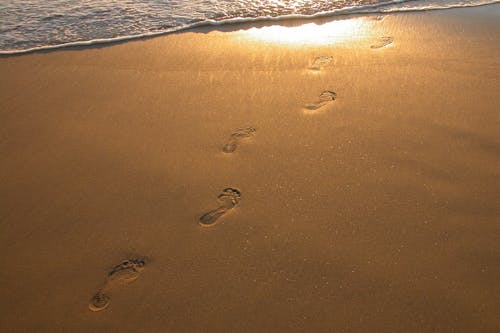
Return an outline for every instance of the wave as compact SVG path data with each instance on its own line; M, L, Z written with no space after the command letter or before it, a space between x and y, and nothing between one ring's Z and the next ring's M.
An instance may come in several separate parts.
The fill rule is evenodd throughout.
M219 20L215 19L198 20L194 22L188 23L153 31L138 34L126 35L109 38L99 38L61 43L52 45L45 45L22 49L0 50L0 55L17 55L42 51L47 51L73 47L89 46L114 43L163 35L195 28L204 27L213 27L236 24L258 22L277 22L286 20L307 19L311 19L323 17L331 17L343 15L366 14L388 14L401 12L420 11L438 10L456 8L474 7L500 3L500 0L487 0L459 1L453 0L436 2L425 0L397 0L393 1L387 1L374 4L359 5L324 11L320 11L313 14L294 14L274 16L242 17L237 17Z

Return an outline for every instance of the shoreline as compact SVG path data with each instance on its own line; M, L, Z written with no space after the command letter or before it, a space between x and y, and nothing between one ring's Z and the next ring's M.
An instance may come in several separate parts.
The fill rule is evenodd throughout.
M500 143L499 85L500 51L500 5L491 5L494 10L478 7L427 12L389 14L379 21L362 17L316 20L295 24L226 29L205 28L102 47L86 47L5 57L0 60L0 198L0 248L5 255L0 281L4 294L0 301L0 332L387 332L491 332L500 330L499 249ZM136 282L112 289L108 278L126 258L140 258L146 262ZM89 311L89 301L100 289L112 290L110 306L98 313ZM225 212L215 226L206 226L219 206ZM243 128L253 135L232 135Z
M242 18L237 18L220 21L208 21L191 23L187 26L176 27L171 30L152 32L136 35L123 36L111 38L95 39L70 42L56 45L49 45L20 50L16 50L0 51L0 59L9 57L27 55L37 53L42 53L69 50L84 50L90 48L111 46L134 41L145 41L149 39L181 33L200 30L224 30L223 28L228 26L234 28L231 30L240 30L242 25L248 28L275 25L277 24L286 26L296 22L300 24L308 22L313 22L317 20L341 20L360 17L367 17L375 15L383 15L421 13L432 11L437 11L452 10L456 9L461 10L500 5L499 3L490 3L488 4L482 4L444 8L418 9L405 9L387 12L374 10L365 9L360 12L354 12L347 11L320 13L312 15L288 15L276 17Z

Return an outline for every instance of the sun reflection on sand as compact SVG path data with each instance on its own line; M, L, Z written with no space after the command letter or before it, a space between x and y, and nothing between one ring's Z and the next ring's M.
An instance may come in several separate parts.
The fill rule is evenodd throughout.
M371 28L372 23L362 18L339 20L330 22L323 24L309 23L298 26L289 27L281 25L275 25L256 28L256 27L239 32L239 37L253 41L258 41L266 43L271 43L297 45L324 45L344 43L373 35Z

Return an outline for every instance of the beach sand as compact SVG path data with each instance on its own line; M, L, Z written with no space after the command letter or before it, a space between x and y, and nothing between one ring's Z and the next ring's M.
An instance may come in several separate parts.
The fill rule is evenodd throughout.
M500 4L475 8L362 17L358 16L198 29L145 40L0 58L0 247L3 257L0 278L0 332L500 332ZM106 281L106 276L122 259L144 257L146 265L134 282L113 289L109 306L101 312L88 311L89 300ZM199 226L199 217L218 206L217 196L228 186L241 191L241 200L211 227ZM253 135L240 139L233 154L221 151L235 129L255 127Z

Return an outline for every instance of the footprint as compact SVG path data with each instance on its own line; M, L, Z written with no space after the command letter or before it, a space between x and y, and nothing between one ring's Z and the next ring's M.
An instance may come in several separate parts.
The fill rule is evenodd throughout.
M249 128L241 128L234 131L231 135L227 143L222 148L223 152L227 153L231 153L235 151L241 139L250 137L255 134L256 130L256 129L252 127L247 127Z
M326 66L332 62L333 58L332 56L320 56L315 58L309 68L311 70L317 71Z
M218 196L218 200L223 204L218 207L204 214L199 218L199 225L205 227L209 227L215 225L219 218L238 204L241 198L241 193L239 190L232 188L227 188Z
M393 43L393 37L386 36L384 37L379 37L375 43L370 46L370 48L375 49L381 48Z
M318 100L311 104L306 105L305 108L309 110L316 110L336 99L336 94L334 91L326 90L319 95Z
M95 312L103 310L109 306L111 295L111 291L117 287L127 285L136 280L139 276L141 271L144 269L145 263L144 259L125 259L120 264L115 266L108 274L104 284L92 298L88 306L90 310Z

